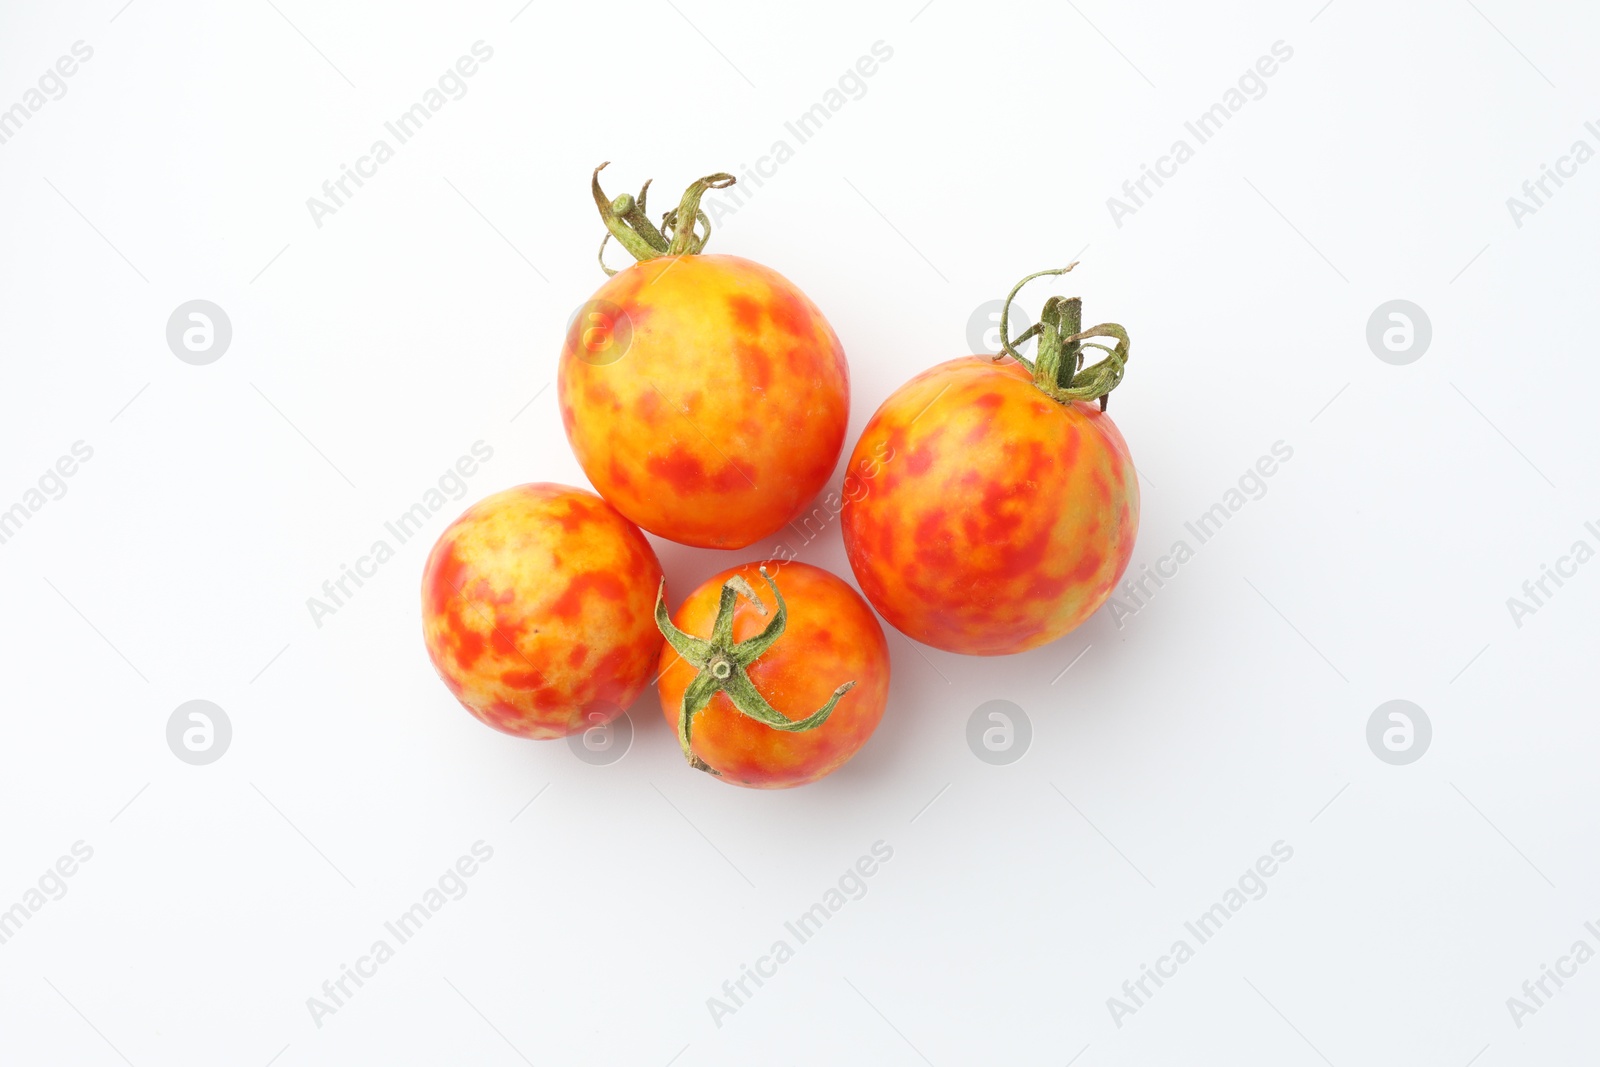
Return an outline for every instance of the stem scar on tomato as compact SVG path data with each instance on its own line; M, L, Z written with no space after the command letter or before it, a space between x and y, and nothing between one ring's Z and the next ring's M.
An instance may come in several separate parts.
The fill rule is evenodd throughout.
M773 620L758 634L739 643L733 640L734 617L738 596L745 596L763 616L768 610L745 579L737 574L723 585L710 640L687 635L672 622L665 605L665 580L661 583L655 608L655 622L666 640L682 658L699 672L684 692L678 718L678 737L689 766L716 775L721 775L691 751L692 718L705 707L718 692L726 694L737 711L776 730L798 733L822 727L846 692L856 685L854 679L837 687L824 707L801 720L790 720L768 703L745 672L749 665L777 642L787 627L787 606L782 593L764 566L759 571L777 600Z
M1003 304L999 326L1001 353L993 358L1009 356L1033 372L1035 386L1058 402L1098 401L1101 412L1106 410L1109 393L1121 383L1130 349L1129 335L1121 325L1109 323L1082 330L1082 298L1053 296L1046 301L1038 321L1014 341L1008 338L1010 304L1027 283L1039 277L1065 274L1078 265L1076 261L1064 268L1045 270L1026 276L1013 287ZM1013 348L1038 334L1039 338L1037 362L1033 364ZM1106 358L1084 369L1083 364L1085 348L1096 348L1106 353ZM1093 337L1111 338L1117 341L1115 348L1085 340Z

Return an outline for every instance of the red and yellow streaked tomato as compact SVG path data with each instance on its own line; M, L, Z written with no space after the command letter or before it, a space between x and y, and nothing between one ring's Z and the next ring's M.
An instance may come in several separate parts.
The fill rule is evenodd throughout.
M882 718L889 692L890 662L885 636L870 608L850 586L825 570L799 562L751 562L716 575L691 593L673 616L661 655L659 689L663 715L678 733L691 763L733 784L755 788L785 788L813 782L839 768L863 746ZM683 723L685 699L695 705L709 693L709 699ZM718 618L731 612L731 625L719 640ZM779 729L762 720L763 715L784 725Z
M483 722L509 734L531 738L559 738L611 720L631 704L649 683L663 642L651 616L663 571L644 535L594 493L551 483L531 483L506 490L474 504L444 531L430 553L421 586L426 649L441 679L467 710Z
M648 255L601 286L573 321L563 346L557 381L562 422L578 460L594 487L625 516L652 533L687 545L728 549L743 547L773 533L800 513L828 480L842 451L849 410L849 374L840 341L820 311L794 284L772 269L737 256L697 254L704 239L684 241L682 253L659 252L609 215L607 224L630 235L634 254Z
M1108 415L1075 396L1069 375L1076 370L1076 347L1067 348L1070 367L1055 394L1037 384L1038 372L1012 358L963 357L932 367L892 393L870 420L852 454L850 470L880 468L843 506L843 536L849 561L865 596L892 625L917 641L952 652L977 655L1015 654L1055 640L1078 626L1107 599L1129 562L1138 525L1139 489L1128 447ZM1078 372L1103 384L1120 380L1127 339L1120 327L1095 327L1096 331L1114 329L1124 339L1113 369ZM1113 335L1107 332L1078 334L1073 322L1054 341ZM1103 397L1106 390L1079 387L1075 393Z

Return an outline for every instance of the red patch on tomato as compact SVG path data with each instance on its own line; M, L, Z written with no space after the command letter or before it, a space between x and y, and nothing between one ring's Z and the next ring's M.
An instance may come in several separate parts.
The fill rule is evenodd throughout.
M1029 592L1034 600L1049 603L1055 601L1071 586L1076 584L1070 574L1056 578L1040 575L1031 578ZM1026 636L1026 627L1018 632L1017 637Z
M608 385L596 380L591 376L584 382L584 398L587 404L595 408L608 408L619 413L622 409L621 397Z
M595 693L597 700L609 704L613 709L621 705L628 696L624 679L630 672L632 650L625 646L615 648L604 656L592 669L591 674L596 684ZM656 651L649 649L652 654Z
M749 484L736 467L731 464L723 467L714 475L708 473L698 457L679 447L664 457L654 456L647 461L647 469L655 476L668 484L674 491L684 495L712 492L726 493Z
M785 360L791 372L804 381L809 381L813 371L811 353L808 348L801 346L794 346L785 351Z
M797 338L807 338L811 336L812 324L812 315L810 310L799 296L787 287L775 286L770 293L767 310L774 324L783 331Z
M981 507L964 519L969 537L972 541L1006 544L1021 526L1029 504L1025 487L990 481L983 485ZM1006 508L1005 504L1017 501L1021 497L1021 507ZM981 537L975 532L981 526L983 533Z
M1062 447L1062 452L1059 462L1063 470L1070 470L1076 463L1082 446L1082 435L1077 425L1072 425L1068 428L1066 437Z
M1070 572L1068 577L1075 582L1085 582L1092 578L1099 570L1104 560L1102 555L1097 552L1089 551L1081 559L1076 567Z
M727 299L728 307L737 327L747 333L755 333L761 327L762 313L761 305L753 298L744 294L732 294Z
M761 390L766 390L771 383L772 375L771 360L760 347L744 340L735 340L732 345L741 367L751 379L754 385Z
M586 657L589 650L587 644L579 643L570 650L568 657L568 664L572 667L578 667Z
M453 613L449 618L448 624L457 662L462 669L470 671L486 651L486 640L481 634L464 626L459 616Z
M698 490L705 481L705 470L698 457L677 447L666 457L654 456L649 458L646 465L651 474L664 481L677 492L684 493Z
M955 561L945 529L946 513L942 508L935 508L924 515L918 523L911 543L916 546L918 560L932 567L938 567Z
M464 592L463 588L471 573L470 568L455 554L455 546L452 542L438 549L428 576L428 589L429 609L433 615L444 616L451 601Z
M1053 484L1058 476L1056 465L1051 462L1043 445L1038 440L1027 440L1019 446L1024 455L1022 461L1023 467L1018 479L1021 483L1032 483L1044 485Z
M570 497L565 501L566 507L565 511L551 516L553 520L561 526L563 530L569 533L574 533L587 523L594 520L595 516L591 507L586 501L576 497Z
M544 678L538 671L531 669L509 670L501 674L501 682L511 688L523 690L532 690L544 686Z
M1025 542L1010 544L1010 551L1005 554L1002 565L1003 572L1009 577L1015 577L1034 570L1043 562L1051 540L1051 529L1046 525Z
M622 600L626 594L626 586L616 575L608 572L590 571L579 575L572 579L562 594L549 608L550 614L566 619L577 618L587 598L598 597L610 600Z
M639 394L634 406L636 415L644 422L651 423L655 421L662 407L662 401L660 395L655 389L651 388Z
M988 392L973 400L973 406L978 412L978 421L973 422L973 429L966 430L966 444L971 445L982 440L998 423L998 413L1006 398L994 392Z
M497 610L489 640L491 648L499 655L508 657L521 656L519 641L526 631L525 625L520 620L508 617L504 612Z
M938 440L943 434L945 428L941 426L934 429L907 457L906 468L910 475L919 476L927 472L934 460Z
M502 729L519 726L523 719L523 712L502 700L494 700L484 713L494 724L499 725Z
M654 573L659 581L659 564L650 553L648 543L639 538L628 537L622 543L626 553L626 561L615 569L622 573L641 576ZM650 587L649 596L653 599L656 590Z

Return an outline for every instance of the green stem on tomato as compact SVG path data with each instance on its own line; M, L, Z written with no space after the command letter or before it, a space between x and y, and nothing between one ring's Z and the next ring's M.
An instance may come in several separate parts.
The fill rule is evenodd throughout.
M1064 268L1036 272L1022 279L1011 290L1003 304L1000 323L1001 355L1009 356L1030 369L1036 387L1060 403L1098 400L1101 411L1106 410L1108 394L1122 382L1131 344L1124 327L1110 322L1082 330L1082 299L1051 296L1041 311L1040 321L1014 340L1008 337L1010 305L1024 285L1036 278L1066 274L1077 265L1076 261ZM1035 336L1040 337L1036 360L1030 363L1013 347ZM1083 368L1083 348L1095 347L1106 353L1105 359ZM1108 338L1116 340L1114 348L1093 342L1089 338Z
M764 566L759 570L777 600L775 615L762 632L739 643L732 638L736 601L741 595L752 602L763 616L768 610L745 579L737 574L723 585L710 639L697 638L682 631L672 622L666 608L664 579L655 606L655 622L672 649L699 672L686 688L679 711L677 729L680 746L691 767L716 775L721 775L691 751L692 720L718 692L724 693L739 712L779 731L803 732L818 728L829 718L842 696L857 684L853 680L838 687L824 706L804 719L790 720L767 702L747 674L748 666L777 642L786 629L787 609L783 594Z
M646 181L637 199L627 194L608 200L600 185L598 175L610 163L603 163L594 170L591 182L592 195L608 232L600 248L600 265L609 276L618 273L605 264L603 256L606 243L614 238L635 259L641 261L665 255L686 255L700 253L711 236L711 222L698 205L707 190L726 188L736 183L734 176L724 173L708 175L691 184L685 192L678 207L663 216L663 226L659 228L650 221L646 212L646 199L650 182ZM704 225L703 233L697 231L697 225Z

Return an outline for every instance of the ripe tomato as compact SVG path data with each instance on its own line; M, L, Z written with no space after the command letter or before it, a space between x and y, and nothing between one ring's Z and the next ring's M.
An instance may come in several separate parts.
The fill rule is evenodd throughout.
M1015 654L1057 639L1079 625L1105 601L1129 563L1138 524L1139 490L1127 445L1103 408L1105 395L1120 381L1128 347L1126 331L1112 324L1079 333L1079 304L1052 297L1035 331L1041 335L1037 366L1019 357L966 356L932 367L901 387L873 415L856 446L848 469L876 472L846 496L842 528L846 551L863 593L891 624L916 640L949 651L977 655ZM1120 343L1100 362L1080 371L1082 346L1089 337L1115 337ZM1102 411L1085 401L1101 399Z
M558 375L559 404L567 436L590 482L624 515L653 534L696 547L742 548L774 532L798 515L829 479L842 449L849 410L848 370L841 344L823 315L795 285L765 266L734 256L698 254L705 241L692 227L695 217L710 225L696 206L705 188L730 184L732 178L721 174L692 185L673 218L686 220L670 238L653 228L631 196L607 203L595 178L594 192L608 226L641 261L614 275L579 312L565 338Z
M442 680L468 711L490 726L524 738L558 738L616 718L649 683L662 640L651 619L652 598L663 575L655 554L641 532L593 493L550 483L533 483L502 491L472 506L445 530L429 554L422 585L424 636L429 655Z
M867 605L851 587L830 573L802 562L749 563L719 574L692 592L669 621L663 599L657 598L657 622L669 643L661 652L659 690L664 717L675 728L690 764L740 786L782 789L815 781L837 769L860 749L880 722L888 697L890 662L884 633Z

